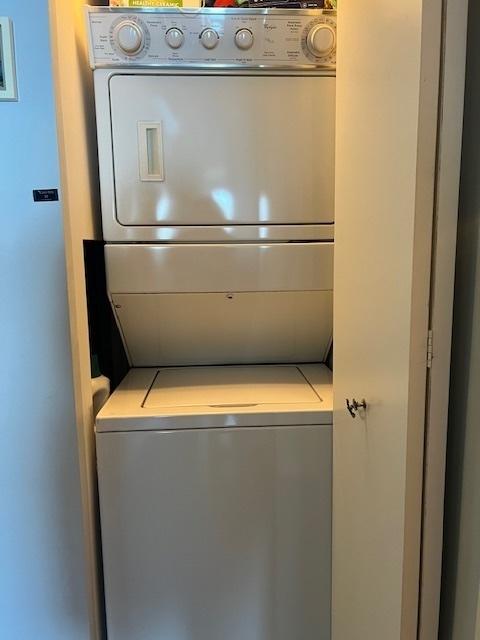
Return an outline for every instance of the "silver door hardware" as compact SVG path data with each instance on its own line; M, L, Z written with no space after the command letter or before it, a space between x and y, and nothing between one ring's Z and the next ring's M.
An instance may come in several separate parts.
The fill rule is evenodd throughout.
M356 413L359 409L363 409L366 410L367 406L366 400L364 398L361 402L357 402L355 398L354 398L351 403L350 403L349 399L346 399L346 402L347 408L352 418L356 418Z

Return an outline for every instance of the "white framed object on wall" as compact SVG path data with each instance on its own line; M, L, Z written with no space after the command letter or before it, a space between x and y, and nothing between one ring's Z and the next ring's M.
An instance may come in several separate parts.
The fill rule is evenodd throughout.
M9 100L17 100L17 89L15 65L13 34L12 22L9 18L0 16L0 101Z

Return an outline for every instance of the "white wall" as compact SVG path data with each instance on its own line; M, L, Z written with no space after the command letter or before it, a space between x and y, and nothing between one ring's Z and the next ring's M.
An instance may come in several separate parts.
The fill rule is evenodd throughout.
M470 0L465 111L457 254L449 427L447 465L444 559L440 640L476 640L480 638L480 628L477 623L480 579L480 118L480 5L477 0Z
M32 189L59 186L59 174L49 39L48 0L0 0L0 14L12 17L14 21L20 101L0 104L0 318L0 399L2 408L0 423L0 636L13 640L72 640L89 638L86 604L79 479L68 329L64 245L60 203L33 204Z

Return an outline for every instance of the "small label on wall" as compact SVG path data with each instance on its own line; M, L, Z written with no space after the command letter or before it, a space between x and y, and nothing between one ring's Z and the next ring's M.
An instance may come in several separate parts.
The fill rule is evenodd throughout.
M35 202L59 201L58 190L56 189L39 189L37 190L33 190L33 198Z

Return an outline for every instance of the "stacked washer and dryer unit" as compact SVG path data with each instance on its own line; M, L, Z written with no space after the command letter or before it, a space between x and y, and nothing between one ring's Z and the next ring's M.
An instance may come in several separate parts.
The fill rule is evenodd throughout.
M325 366L332 338L334 183L335 55L335 13L318 10L125 10L89 7L87 11L91 59L95 80L103 224L108 291L132 369L97 417L96 431L107 623L109 640L323 640L330 639L332 407L331 371Z

